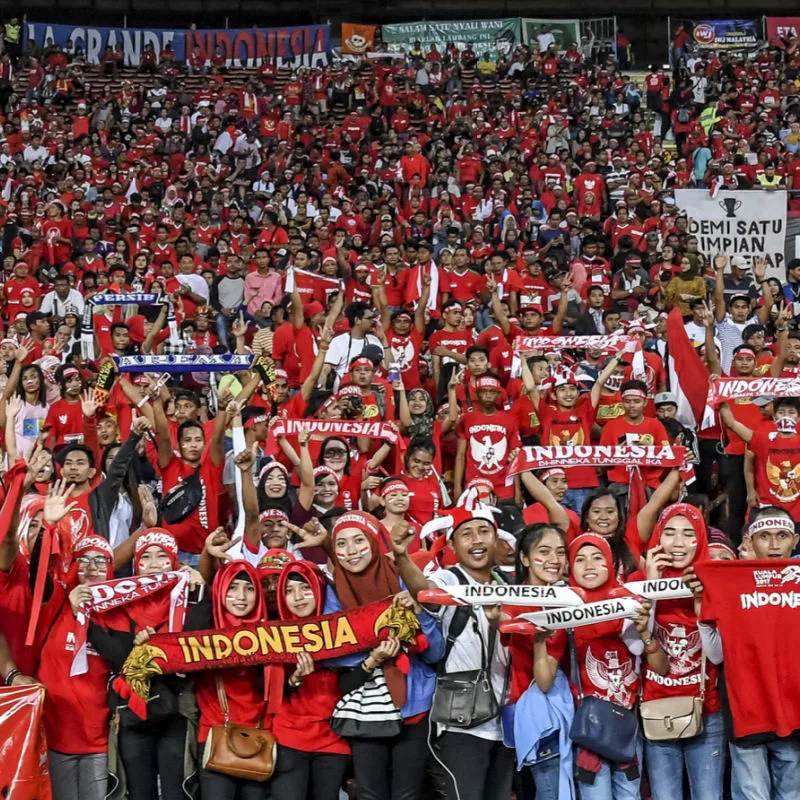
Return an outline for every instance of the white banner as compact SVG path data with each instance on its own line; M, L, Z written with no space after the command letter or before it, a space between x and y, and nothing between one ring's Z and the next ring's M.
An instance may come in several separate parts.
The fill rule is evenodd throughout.
M698 237L698 250L711 261L718 252L730 258L737 255L745 258L751 268L754 257L763 257L767 263L767 276L785 280L784 242L786 233L787 191L744 190L730 191L722 190L712 197L707 189L679 189L674 191L677 207L686 212L689 218L689 232Z

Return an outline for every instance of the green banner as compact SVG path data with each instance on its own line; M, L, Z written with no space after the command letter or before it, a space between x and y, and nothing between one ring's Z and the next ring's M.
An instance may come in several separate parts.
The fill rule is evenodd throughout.
M419 41L423 52L427 52L432 42L441 53L448 42L452 42L461 50L470 42L474 51L480 59L487 51L492 58L510 54L521 41L520 18L515 18L445 21L424 21L400 24L382 25L382 38L390 50L407 52L412 47L415 41Z
M544 52L548 49L550 44L554 44L557 52L564 52L569 49L571 45L580 43L580 34L579 21L575 19L543 19L521 18L522 31L522 41L526 44L539 47L540 51Z

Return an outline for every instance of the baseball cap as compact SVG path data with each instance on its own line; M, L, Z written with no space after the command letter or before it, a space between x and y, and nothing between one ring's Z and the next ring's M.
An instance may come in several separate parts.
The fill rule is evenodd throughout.
M660 405L671 404L678 405L678 401L677 397L674 393L670 392L663 392L655 394L654 402L656 407Z
M476 385L476 390L487 389L491 389L501 391L502 388L499 379L489 375L485 375L478 378Z
M737 267L741 269L748 269L749 267L747 260L741 256L735 256L729 260L732 267Z
M765 396L756 396L751 402L758 407L764 407L768 405L772 402L774 398Z

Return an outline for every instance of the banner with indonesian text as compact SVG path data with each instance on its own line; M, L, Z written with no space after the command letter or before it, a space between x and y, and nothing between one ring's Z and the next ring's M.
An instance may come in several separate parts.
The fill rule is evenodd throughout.
M384 440L393 444L397 442L398 438L397 430L392 424L385 422L369 422L330 420L296 419L285 419L278 422L269 430L274 437L287 436L296 436L306 427L313 438L322 438L332 436L348 437L352 436Z
M769 397L800 397L800 378L779 378L765 377L752 379L748 378L726 377L719 378L709 385L707 405L714 407L726 402L762 396Z
M655 445L632 445L628 446L616 445L576 445L574 446L526 446L521 449L509 467L508 474L512 475L527 471L555 467L594 466L598 467L617 466L668 468L680 467L684 464L688 448L677 446Z
M279 663L295 663L299 652L306 652L315 660L328 659L369 650L391 634L410 644L420 627L415 613L392 604L392 598L343 612L292 621L255 623L237 628L160 634L153 636L147 643L132 650L123 668L123 675L133 691L145 700L149 697L149 682L153 675Z
M635 337L622 335L595 335L591 336L519 336L515 341L515 350L519 353L538 350L546 352L555 352L565 349L618 350L624 348L632 348L637 341Z

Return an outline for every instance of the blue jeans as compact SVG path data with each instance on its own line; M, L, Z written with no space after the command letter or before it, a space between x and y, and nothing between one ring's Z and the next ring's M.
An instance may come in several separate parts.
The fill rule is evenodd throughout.
M535 785L537 798L552 798L554 799L559 797L559 772L560 758L556 757L528 767L529 772L533 778Z
M718 712L704 718L704 727L702 733L689 739L657 742L645 741L645 756L652 794L652 800L676 800L683 796L683 783L684 765L688 773L692 800L722 800L725 759L725 739L722 713Z
M800 800L800 743L794 740L785 739L761 745L747 747L730 743L730 752L732 765L731 776L732 800Z
M568 489L562 503L563 506L572 510L580 517L584 503L594 489L588 488L575 488L573 489Z
M640 800L640 777L630 781L623 772L617 768L617 765L604 760L599 772L595 776L594 783L590 784L580 782L576 783L580 800ZM641 739L637 746L637 752L641 773L642 755L642 744Z
M178 554L179 564L185 564L195 569L198 569L200 558L200 553L191 553L180 549Z

